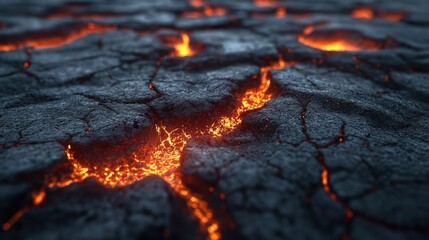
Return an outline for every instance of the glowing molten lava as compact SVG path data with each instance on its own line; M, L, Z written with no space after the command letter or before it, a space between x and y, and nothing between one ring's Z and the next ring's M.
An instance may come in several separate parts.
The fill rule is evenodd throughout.
M270 69L279 69L292 64L284 61L279 54L279 61L260 68L259 86L248 90L238 98L237 107L230 116L224 116L210 125L202 129L190 129L183 126L180 128L168 126L161 123L156 124L153 131L149 133L149 141L142 144L131 153L119 155L109 154L108 159L97 161L93 159L78 158L71 145L67 145L65 152L68 161L66 165L61 165L45 177L46 185L50 188L58 187L62 188L91 177L107 187L120 187L132 184L151 175L156 175L164 179L179 196L186 200L187 205L192 212L194 217L199 223L201 229L210 240L216 240L221 238L219 224L214 217L214 211L200 195L193 193L184 185L180 177L180 160L183 149L190 139L203 136L220 137L232 131L242 122L244 113L260 108L274 96L269 91L271 80L269 73ZM4 229L9 229L30 207L25 207L17 213L4 225ZM44 197L44 192L33 198L33 206L40 204ZM190 50L177 50L182 55L187 55ZM214 191L211 187L208 191Z
M40 190L33 191L31 195L32 199L32 203L31 204L24 207L17 211L7 222L2 225L2 229L5 231L9 230L13 225L16 221L17 221L30 209L42 203L46 195L44 189L38 189Z
M273 7L278 5L279 1L277 0L255 0L253 1L256 6L261 7Z
M272 99L272 94L269 93L268 90L271 84L271 80L268 72L272 69L280 69L292 64L292 62L287 62L282 59L281 55L279 55L279 60L271 65L260 68L260 85L256 88L247 90L242 96L237 109L233 112L232 116L225 116L220 119L220 122L215 123L210 126L209 131L210 135L220 137L225 134L225 133L234 129L242 122L244 113L250 111L260 108L267 102Z
M56 33L50 33L30 34L29 36L25 36L19 37L10 41L4 42L0 40L0 51L11 51L26 47L37 48L52 48L61 46L67 44L76 40L84 37L92 33L96 33L115 30L117 27L113 25L101 25L93 23L89 23L84 25L64 31L62 30Z
M367 7L360 7L358 8L357 8L352 11L352 15L354 18L363 19L373 19L374 15L374 11L371 8Z
M200 11L191 11L185 12L183 13L183 17L190 18L198 18L204 16L221 16L225 15L227 11L225 8L221 7L218 7L206 6Z
M278 9L277 7L275 14L277 18L282 18L286 16L286 8L284 7L279 7Z
M205 1L201 0L190 0L190 5L194 7L201 7L205 5L206 4Z
M339 31L333 31L322 33L314 33L314 26L308 26L304 29L303 34L298 35L298 41L301 43L310 47L326 51L375 51L388 46L392 43L390 42L381 42L364 37L360 35L355 32L338 30Z
M169 55L171 56L182 57L186 57L194 55L197 51L195 50L191 44L190 38L188 34L184 32L181 32L179 38L175 38L171 37L165 39L165 43L171 46L176 50Z
M197 8L202 8L202 9L184 12L182 17L193 18L198 18L204 16L221 16L226 14L227 10L226 8L217 6L211 6L207 1L199 0L191 0L190 3L191 6Z
M384 19L384 20L396 22L401 20L405 17L405 13L397 11L391 12L393 11L377 11L367 6L363 6L355 9L351 13L354 18L359 19L366 19L368 20L376 18Z

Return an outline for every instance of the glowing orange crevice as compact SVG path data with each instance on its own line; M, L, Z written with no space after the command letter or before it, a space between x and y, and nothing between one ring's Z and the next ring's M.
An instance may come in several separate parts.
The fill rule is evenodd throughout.
M338 199L337 195L332 191L329 182L329 172L327 168L325 167L323 167L321 174L322 184L325 192L329 195L332 200L337 201Z
M215 6L205 6L200 10L196 10L184 12L182 16L188 18L197 18L205 16L222 16L226 14L227 13L227 9L223 7Z
M190 5L194 7L201 7L205 5L207 3L203 0L190 0Z
M166 44L173 47L175 49L170 55L170 56L179 57L187 57L192 56L197 53L197 50L192 46L190 38L188 34L184 32L180 32L180 37L177 38L173 37L169 37L164 39Z
M72 42L76 40L84 37L92 33L97 33L115 30L118 28L113 25L101 25L93 23L89 23L77 28L71 28L70 31L63 32L60 34L51 34L49 33L42 35L25 37L16 39L12 42L0 43L0 51L11 51L26 47L37 48L52 48L61 46Z
M223 7L217 6L212 6L205 0L190 0L189 4L193 7L198 8L203 8L197 10L187 11L182 14L183 17L192 18L197 18L205 16L222 16L226 14L227 13L227 9Z
M405 16L405 13L397 11L377 11L367 6L363 6L355 9L351 13L354 18L359 19L365 19L370 20L376 18L378 18L394 22L402 20Z
M310 47L326 51L376 51L388 45L388 43L383 43L361 36L351 36L351 33L341 30L329 33L317 34L314 33L314 26L309 26L305 27L303 33L298 36L298 41L301 43Z
M278 5L279 4L279 0L253 0L253 2L256 6L261 7L273 7Z
M64 174L64 166L58 166L59 170L47 175L45 179L46 185L50 188L58 187L62 188L77 182L81 182L90 177L94 178L99 182L107 187L122 187L141 180L150 175L157 175L164 179L176 193L186 200L188 206L192 211L202 230L210 240L218 240L221 236L218 222L214 217L214 210L197 194L192 193L183 183L180 177L180 157L185 146L190 139L202 136L220 137L232 131L241 123L246 112L260 108L274 96L269 91L271 80L269 73L270 69L280 69L293 63L283 60L279 54L279 61L260 68L260 82L257 87L247 90L239 99L237 109L229 116L223 116L217 121L203 129L188 130L184 128L171 128L160 123L155 125L154 131L150 133L149 142L143 144L129 156L122 156L106 161L82 161L76 158L71 145L67 145L64 151L68 161L69 174ZM29 209L27 208L15 214L5 225L8 229ZM33 197L33 205L35 206L41 203L44 197L44 193ZM223 200L226 195L221 195ZM186 51L181 54L186 55ZM213 187L209 191L214 191Z
M27 211L33 207L37 206L42 203L46 195L45 190L43 189L38 189L40 190L33 191L31 195L32 199L32 201L31 205L29 205L25 206L16 212L7 222L2 225L2 229L5 231L9 230Z
M275 14L277 18L282 18L286 16L287 11L285 7L278 7L276 10Z
M352 15L354 18L363 19L373 19L374 17L374 12L371 8L367 7L360 7L358 8L357 8L352 11Z

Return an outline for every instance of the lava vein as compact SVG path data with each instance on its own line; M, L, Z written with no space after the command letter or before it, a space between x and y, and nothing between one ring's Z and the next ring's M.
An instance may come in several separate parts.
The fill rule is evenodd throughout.
M68 144L64 149L67 160L66 166L62 165L45 176L45 183L48 188L64 188L74 183L81 182L88 178L94 178L106 187L113 188L126 186L141 180L150 175L157 175L170 185L173 190L182 198L186 200L188 208L192 211L192 215L198 222L202 232L207 235L207 239L214 240L220 239L221 235L219 222L215 218L214 211L200 194L194 193L183 184L180 173L180 163L181 155L185 146L190 139L205 136L219 138L231 132L242 122L245 113L262 107L273 98L273 94L269 91L271 84L270 70L283 68L293 63L284 61L280 54L278 61L260 68L259 85L244 92L244 94L238 96L237 108L229 115L222 116L211 124L201 129L189 129L182 126L178 128L166 125L161 122L157 123L149 134L149 141L140 145L131 155L124 155L104 161L93 161L77 157L72 145ZM25 212L41 203L46 195L43 188L33 195L33 202L20 210L3 225L3 230L8 230ZM194 53L185 35L182 35L182 43L174 46L176 50L176 56L188 56Z

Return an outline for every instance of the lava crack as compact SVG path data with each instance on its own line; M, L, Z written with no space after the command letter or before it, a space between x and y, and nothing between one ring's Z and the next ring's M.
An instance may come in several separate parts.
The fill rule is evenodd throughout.
M187 188L182 181L180 173L180 156L185 146L190 139L208 135L213 138L219 138L233 131L242 121L246 112L261 108L267 102L273 98L273 94L269 91L271 84L270 70L283 68L293 63L284 61L280 54L278 61L260 68L259 84L256 88L249 89L242 94L238 96L237 108L229 115L222 116L211 124L204 127L193 128L182 126L181 127L166 125L161 122L156 123L154 128L149 134L147 143L140 139L135 140L141 144L130 154L109 155L107 159L100 159L85 158L83 153L74 150L71 144L68 144L64 151L68 161L65 165L60 165L52 172L45 176L45 183L48 188L62 188L74 183L81 182L88 178L94 178L103 185L111 188L127 186L150 175L156 175L164 179L179 196L186 200L187 205L192 212L193 217L197 220L202 231L206 234L208 239L215 240L221 238L220 224L215 218L215 214L203 197ZM3 229L7 230L27 211L32 207L39 205L44 200L45 192L42 188L33 199L33 203L21 209L3 225Z
M362 6L354 9L351 14L354 18L359 19L366 19L368 20L376 18L385 19L383 20L391 21L395 22L400 21L404 18L406 14L404 12L398 11L386 11L376 10L368 6Z
M63 30L56 30L48 32L37 32L23 36L12 37L9 39L0 40L0 51L11 51L26 47L35 48L52 48L61 46L87 36L92 33L99 33L103 32L116 30L118 26L112 25L104 25L93 23L87 23L85 24L75 25L74 27L66 28Z
M315 26L310 25L305 27L302 34L298 35L298 41L303 44L310 47L326 51L376 51L392 46L394 43L394 41L390 39L384 40L376 40L363 36L360 32L352 30L335 30L319 31L315 31Z

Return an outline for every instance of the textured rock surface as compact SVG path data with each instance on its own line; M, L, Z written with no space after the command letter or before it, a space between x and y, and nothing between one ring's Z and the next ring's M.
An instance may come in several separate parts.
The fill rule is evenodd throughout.
M183 150L181 170L187 186L205 196L219 219L223 239L429 239L429 43L429 3L425 1L322 1L210 1L210 6L224 7L226 13L219 16L204 16L202 8L196 8L186 1L143 1L133 0L72 2L53 0L40 2L24 0L3 0L0 4L0 46L26 42L13 51L0 51L0 220L2 224L31 200L31 191L43 186L45 174L67 159L63 147L69 142L90 151L94 144L103 143L112 146L145 136L156 122L183 122L189 126L203 123L233 109L237 94L256 85L254 79L261 67L276 59L279 54L296 64L279 70L271 70L275 97L262 108L248 113L237 129L221 139L192 139ZM147 239L172 238L185 239L204 238L182 199L161 178L149 177L124 188L106 188L92 179L60 189L49 189L45 200L41 205L31 209L9 230L0 232L0 239ZM389 47L375 51L326 52L301 44L297 38L307 26L314 26L314 36L351 35L384 43ZM184 58L169 56L174 49L162 40L167 36L176 36L183 31L188 32L192 42L201 48L197 54ZM350 13L359 6L369 6L376 10L373 19L355 19ZM81 32L88 23L109 26L107 30ZM39 48L34 43L45 39L58 43L55 47ZM401 12L401 21L383 18L385 12ZM79 37L52 40L52 36L66 36L79 32ZM286 16L277 12L286 5ZM328 183L324 183L322 174L327 171ZM185 17L196 10L199 17ZM215 191L208 194L209 185Z

